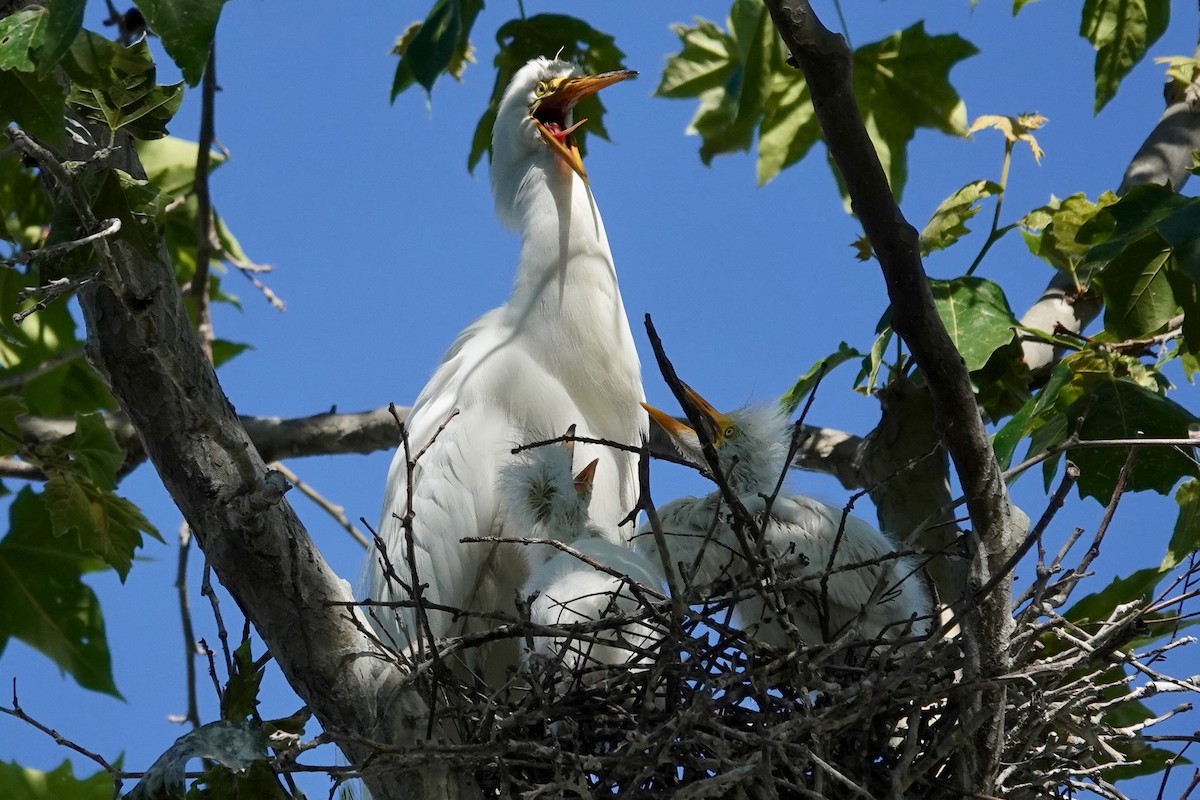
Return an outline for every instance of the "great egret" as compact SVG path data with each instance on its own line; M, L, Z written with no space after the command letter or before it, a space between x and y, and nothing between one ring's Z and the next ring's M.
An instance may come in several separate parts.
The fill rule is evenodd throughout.
M554 540L572 548L570 553L545 544L512 545L524 552L533 568L519 595L530 599L529 620L540 625L564 626L595 621L614 614L637 610L641 604L638 594L647 591L656 595L662 578L655 566L625 543L615 541L587 518L598 461L593 460L572 478L572 442L532 448L500 470L501 506L505 509L506 531L512 536ZM558 662L568 677L573 677L589 666L625 664L654 640L653 631L639 622L615 628L556 637L535 636L533 656ZM642 585L635 592L634 583Z
M785 468L792 428L778 407L747 407L722 415L689 386L685 392L701 414L718 455L718 463L730 489L761 526L762 544L759 555L777 563L777 581L800 584L774 594L779 612L786 615L807 645L828 641L857 619L858 635L867 642L928 632L932 610L930 597L919 568L911 558L897 556L895 545L867 522L811 498L783 491L770 500ZM749 565L730 522L730 510L717 491L707 497L677 499L659 510L670 562L692 571L694 584L710 581L724 572L736 579L749 575ZM739 602L736 612L751 639L779 647L789 645L782 621L773 616L762 593ZM698 434L690 427L657 409L643 404L656 423L663 427L685 459L707 470ZM636 549L657 558L657 547L647 522L638 533Z
M643 398L639 363L623 305L607 237L573 138L572 107L578 100L636 73L627 70L588 77L566 62L536 57L516 73L500 102L493 131L491 179L499 219L521 235L520 258L509 301L478 319L460 334L417 399L408 418L409 448L396 453L388 475L380 534L396 574L407 583L415 572L426 602L464 609L513 613L515 592L528 576L528 566L512 546L460 543L461 537L504 535L507 526L497 504L496 477L514 445L534 435L577 425L580 436L637 444L647 427L636 406ZM636 464L633 455L598 445L580 445L583 458L600 460L590 515L614 539L632 535L617 527L636 501ZM380 601L407 601L410 594L387 577L379 554L372 554L367 567L369 596ZM504 667L517 661L517 644L498 643L469 665L490 681L503 675ZM476 631L488 623L429 609L427 632L436 637ZM414 612L378 613L385 634L404 647L419 633ZM411 476L413 564L400 518L407 513Z

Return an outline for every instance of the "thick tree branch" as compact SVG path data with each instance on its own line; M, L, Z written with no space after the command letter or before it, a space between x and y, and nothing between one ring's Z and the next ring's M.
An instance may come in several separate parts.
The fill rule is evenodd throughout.
M907 344L930 389L936 419L962 485L979 549L971 568L971 583L975 588L991 583L1019 545L1024 531L1018 526L976 402L967 369L937 314L920 258L917 231L906 221L897 206L858 109L853 89L852 56L843 38L825 29L806 0L765 0L771 16L807 82L827 146L848 189L854 209L880 261L892 306L892 325ZM1010 611L1012 578L1005 578L980 602L978 614L965 619L968 670L985 679L1005 673L1010 662L1008 643L1013 623ZM965 750L958 781L976 791L989 791L996 776L989 754L994 753L1002 734L1001 722L994 715ZM972 710L1000 707L980 692L971 701Z
M240 421L257 450L267 462L311 456L350 454L368 454L379 451L394 451L399 443L395 419L386 406L371 411L352 413L331 412L296 418L241 416ZM865 484L856 460L863 439L843 431L806 425L795 463L796 468L832 474L848 489L862 488ZM52 444L75 432L74 419L24 416L18 419L19 434L29 447ZM103 415L106 425L127 455L127 467L144 461L145 453L134 427L123 412ZM0 477L42 480L40 471L30 464L12 459L0 459ZM657 455L672 455L676 451L665 434L655 426L651 436L651 452ZM406 419L410 408L396 407L401 420Z
M125 411L169 492L195 533L212 568L258 629L288 680L328 731L350 731L389 742L421 728L428 709L410 692L395 692L402 675L344 604L353 600L348 584L333 574L282 494L288 487L280 474L268 470L224 394L189 322L163 246L153 258L120 240L94 244L106 279L83 288L79 295L88 331L87 352ZM406 787L418 796L460 797L462 780L436 768ZM145 178L135 152L127 139L108 160L108 165ZM401 784L395 773L372 773L367 779L379 798L399 796ZM341 740L351 760L362 761L370 754L351 740ZM95 152L73 145L71 156L85 162Z

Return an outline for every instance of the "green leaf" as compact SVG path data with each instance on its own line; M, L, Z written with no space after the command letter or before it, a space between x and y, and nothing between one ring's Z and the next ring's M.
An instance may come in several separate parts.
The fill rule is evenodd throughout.
M165 197L172 198L192 193L195 180L195 170L199 148L197 143L174 136L149 141L137 141L136 146L137 152L148 179ZM210 151L210 174L226 160L224 155L216 151Z
M73 773L73 766L69 760L64 760L59 766L48 772L21 766L15 762L0 762L0 796L8 800L111 800L114 795L113 779L106 771L100 770L85 778L76 778Z
M75 415L76 428L67 445L70 449L73 463L82 471L85 476L102 489L109 490L116 489L116 474L126 455L117 444L102 415L98 413Z
M37 68L32 56L32 52L42 46L45 35L45 25L48 14L44 9L34 8L16 12L0 20L0 70L13 70L30 73Z
M1015 334L1013 329L1018 324L1000 287L987 279L970 276L957 278L949 281L934 279L929 281L936 308L951 337L966 363L968 370L973 372L983 367L995 351L1011 342Z
M1046 205L1031 212L1019 221L1024 239L1030 251L1061 271L1075 275L1091 247L1090 242L1077 242L1077 233L1105 208L1117 202L1116 196L1107 191L1096 203L1090 203L1083 194L1072 195L1060 201L1055 199Z
M1080 439L1087 440L1125 438L1186 438L1194 416L1180 405L1151 390L1127 381L1112 381L1098 386L1095 391L1077 401L1066 412L1072 420L1086 411L1087 415L1079 430ZM1152 490L1165 495L1183 478L1197 476L1197 470L1190 454L1163 447L1138 448L1126 487L1128 491ZM1081 474L1077 485L1081 496L1092 496L1104 505L1109 502L1119 473L1129 453L1129 447L1097 447L1069 451L1069 458L1079 466Z
M876 43L860 47L854 55L854 85L864 122L874 142L894 193L900 197L907 175L906 147L918 128L932 128L954 136L966 136L967 122L965 105L949 81L949 72L956 63L979 52L970 42L954 34L929 36L925 31L923 22L919 22Z
M228 770L241 772L266 759L269 741L259 725L222 720L204 725L181 736L155 762L145 773L142 779L127 796L129 800L154 800L158 798L183 796L186 778L186 766L189 760L196 758L208 759L225 768L222 773L230 778ZM211 797L234 797L273 798L280 795L260 793L264 786L254 786L244 793L215 794ZM208 782L212 773L211 769L201 780Z
M1102 622L1109 617L1117 606L1132 602L1149 602L1153 597L1154 591L1165 573L1155 568L1139 570L1124 578L1118 577L1102 590L1082 598L1063 614L1066 619L1077 624Z
M136 4L145 17L150 29L160 37L165 49L182 71L185 81L192 86L197 85L201 78L211 50L217 24L225 0L137 0Z
M42 498L27 487L20 491L10 507L10 530L0 543L0 651L9 637L14 636L50 658L83 687L120 697L112 678L111 661L98 601L90 588L81 581L82 574L102 568L97 559L82 551L74 537L56 537Z
M52 75L41 77L34 73L0 70L0 125L15 122L18 126L42 141L58 147L65 139L64 109L67 96L56 77Z
M1138 338L1158 331L1175 315L1178 305L1169 279L1171 248L1158 235L1150 234L1130 244L1106 265L1096 279L1102 290L1105 302L1104 322L1106 331L1119 338Z
M669 58L656 94L671 98L697 98L700 102L687 132L702 137L700 157L707 165L715 155L749 149L757 127L759 140L756 170L759 185L765 184L783 169L806 155L820 134L803 76L785 63L783 47L762 5L752 0L734 0L725 31L709 20L699 19L691 26L673 25L682 49ZM905 147L918 127L931 127L957 135L966 135L966 109L947 79L952 65L976 52L974 46L955 35L929 37L919 23L884 40L860 48L854 55L855 92L868 129L897 195L902 189L906 172Z
M1097 51L1095 63L1095 113L1099 112L1115 94L1122 79L1144 56L1149 48L1166 30L1170 14L1170 0L1085 0L1079 34L1089 40Z
M617 47L613 38L574 17L555 14L539 14L531 17L511 20L500 27L496 36L499 47L494 63L498 71L488 107L476 126L468 159L468 169L472 171L486 153L490 153L492 131L500 101L507 86L517 71L535 56L558 52L562 60L576 63L589 75L626 68L624 62L625 53ZM588 119L588 123L572 134L582 155L587 155L587 138L593 133L605 140L610 139L604 125L605 109L597 93L578 102L574 110L574 119Z
M816 386L818 381L822 379L838 366L850 360L857 358L862 358L864 354L855 349L848 346L845 342L841 342L836 352L815 363L780 400L781 405L789 415L795 411L803 400Z
M21 450L20 432L17 425L16 417L26 413L27 409L25 402L21 397L14 395L2 395L0 399L0 456L10 456Z
M997 421L1020 410L1030 397L1029 388L1031 377L1030 370L1025 360L1021 341L1015 338L1007 344L995 350L982 368L972 373L971 378L974 385L977 401L991 421Z
M252 345L241 343L233 342L226 340L218 339L213 341L212 345L213 353L213 367L219 367L246 351L254 349Z
M155 139L167 135L166 124L176 112L182 100L182 84L160 86L156 84L156 70L147 42L143 39L127 47L86 30L74 41L63 63L73 82L68 102L88 120L108 126L113 132L124 129L138 139Z
M1200 482L1194 479L1185 482L1179 486L1174 497L1179 508L1179 512L1172 536L1160 568L1165 572L1186 561L1190 555L1200 550Z
M245 639L234 652L234 670L227 683L221 698L221 715L223 719L233 722L239 722L251 716L258 704L258 692L266 667L256 667L251 650L251 640Z
M787 166L801 160L821 137L820 127L816 118L806 82L776 71L772 76L772 85L765 105L763 119L759 129L757 172L758 186L766 184Z
M43 48L38 57L40 76L47 76L66 54L81 30L86 0L56 0L50 4Z
M920 236L921 255L926 256L932 251L947 248L969 232L965 222L975 216L980 209L979 201L990 196L1001 194L1004 190L999 184L986 180L979 180L968 184L957 191L939 205Z
M461 66L469 57L469 35L476 18L483 7L483 0L437 0L424 22L411 26L393 50L400 58L393 81L391 96L392 101L415 82L420 85L430 94L437 79L455 65Z
M56 536L64 536L74 531L83 549L100 557L117 572L123 583L131 567L134 553L143 543L142 532L161 540L158 533L134 504L110 491L100 487L79 473L61 469L47 469L49 476L44 488L45 503L50 514Z

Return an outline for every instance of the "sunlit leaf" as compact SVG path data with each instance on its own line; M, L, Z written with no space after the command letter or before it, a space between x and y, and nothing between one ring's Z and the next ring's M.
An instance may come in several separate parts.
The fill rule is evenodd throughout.
M1082 194L1072 195L1062 200L1055 199L1046 205L1031 212L1019 221L1024 239L1030 251L1058 269L1075 275L1091 247L1090 243L1076 241L1076 236L1081 227L1089 223L1105 207L1117 202L1116 196L1111 193L1105 193L1093 204Z
M1130 244L1106 264L1096 280L1102 289L1105 301L1104 320L1106 330L1117 337L1136 338L1156 332L1174 316L1178 307L1169 277L1171 248L1156 235L1150 234Z
M929 281L936 308L954 343L963 357L969 371L974 371L983 367L995 351L1012 341L1017 322L1000 287L991 281L973 276L957 278L949 281L933 279Z
M161 38L164 48L179 67L187 83L192 86L199 83L210 53L218 20L225 0L136 0L137 6L142 12L151 30Z
M1078 400L1067 412L1071 420L1087 413L1078 430L1082 440L1149 438L1187 438L1188 427L1195 419L1194 415L1177 403L1153 391L1126 381L1115 381L1101 384L1092 392ZM1184 453L1170 447L1140 447L1137 451L1126 487L1128 491L1152 490L1165 495L1184 478L1196 477L1198 472L1189 446ZM1079 467L1081 474L1077 484L1081 496L1090 496L1107 505L1113 493L1117 478L1130 450L1126 447L1094 447L1071 450L1069 456Z
M1095 65L1095 112L1099 112L1115 94L1122 79L1145 55L1149 47L1162 36L1166 29L1170 14L1170 0L1084 0L1080 32L1097 50Z
M979 180L968 184L957 191L940 204L921 233L920 242L922 255L927 256L930 252L948 247L970 232L964 223L975 216L980 209L979 200L1002 193L1003 189L999 184L986 180Z
M409 28L392 51L400 58L394 77L391 93L392 100L415 83L422 86L429 94L440 75L453 69L467 60L469 49L469 35L476 18L483 7L483 0L437 0L424 21Z
M74 776L72 763L65 759L59 766L48 773L15 763L0 762L0 796L8 800L111 800L115 794L112 776L105 770L100 770L85 778L78 778Z
M111 661L99 605L94 593L81 580L82 574L101 568L103 564L93 556L82 551L74 537L55 537L49 515L40 496L25 487L17 496L9 510L10 524L9 533L0 543L0 652L9 637L16 637L47 656L85 688L120 697L112 678Z
M814 364L779 401L787 414L793 413L808 394L816 387L817 383L839 365L855 358L862 358L864 354L855 349L848 346L845 342L840 342L837 351Z
M32 56L33 51L42 46L45 35L45 26L48 14L43 8L29 8L10 14L0 20L0 70L13 70L30 73L37 68Z
M1045 154L1031 132L1044 126L1048 121L1044 116L1037 114L1025 114L1017 116L993 115L983 115L974 120L968 132L973 133L989 128L999 130L1010 144L1023 141L1028 144L1037 164Z

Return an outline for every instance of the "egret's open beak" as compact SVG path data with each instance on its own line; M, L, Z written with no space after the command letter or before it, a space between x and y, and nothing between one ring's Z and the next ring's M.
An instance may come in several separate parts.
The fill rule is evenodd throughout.
M583 497L591 493L595 474L599 459L594 459L579 472L574 479L574 487L578 495Z
M685 383L681 387L689 400L697 409L709 427L713 444L718 447L723 443L726 430L731 426L731 419L717 410L693 389ZM687 435L698 438L691 427L660 410L642 402L642 407L649 413L650 417L668 433L676 437Z
M567 128L565 121L569 110L579 101L613 84L638 75L634 70L618 70L597 75L564 78L551 83L549 92L539 100L531 111L531 116L548 146L587 183L588 179L579 150L571 134L588 120L580 120Z

